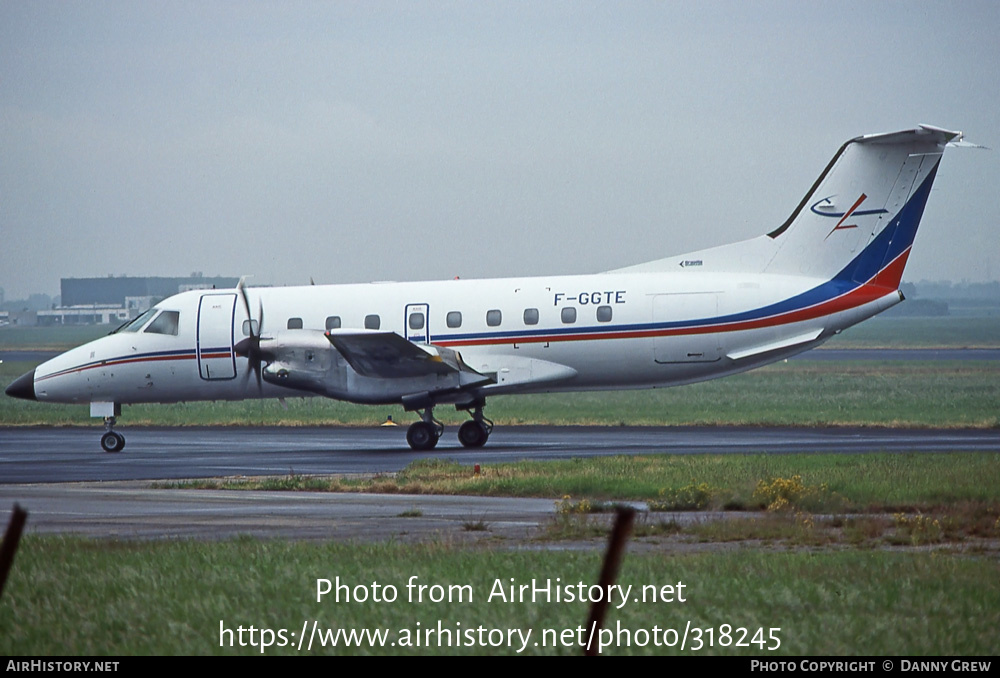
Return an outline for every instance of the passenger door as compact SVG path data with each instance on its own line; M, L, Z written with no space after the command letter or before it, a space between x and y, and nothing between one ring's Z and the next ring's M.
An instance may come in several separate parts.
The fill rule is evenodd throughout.
M197 357L200 375L203 380L216 380L233 379L236 375L235 354L233 350L234 342L234 317L237 295L232 293L204 294L199 301L197 332Z

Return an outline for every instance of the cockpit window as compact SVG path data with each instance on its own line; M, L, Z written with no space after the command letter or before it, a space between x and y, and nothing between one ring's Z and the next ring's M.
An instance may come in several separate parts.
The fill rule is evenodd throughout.
M160 310L156 308L151 308L139 316L117 329L112 333L125 332L137 332Z
M179 312L175 311L163 311L145 330L146 333L150 333L177 336L178 332L179 318Z

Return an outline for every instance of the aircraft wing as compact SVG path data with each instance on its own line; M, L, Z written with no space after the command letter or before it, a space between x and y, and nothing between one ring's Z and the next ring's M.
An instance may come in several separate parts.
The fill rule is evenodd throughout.
M443 347L417 345L393 332L351 330L347 331L330 330L325 335L330 342L343 356L355 371L362 376L393 379L418 377L430 375L445 375L463 372L479 374L465 366L457 352Z

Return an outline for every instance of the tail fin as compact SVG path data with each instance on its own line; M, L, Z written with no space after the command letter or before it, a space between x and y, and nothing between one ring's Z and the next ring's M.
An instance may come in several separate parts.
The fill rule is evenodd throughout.
M946 144L962 134L922 125L914 130L860 137L850 140L841 148L788 220L768 236L777 245L773 256L764 268L765 272L812 276L858 283L876 281L879 286L897 288Z
M765 236L624 268L613 272L657 272L678 271L690 266L705 272L769 273L805 276L851 283L869 283L896 290L946 144L960 141L961 133L923 125L913 130L859 137L844 143L784 225Z

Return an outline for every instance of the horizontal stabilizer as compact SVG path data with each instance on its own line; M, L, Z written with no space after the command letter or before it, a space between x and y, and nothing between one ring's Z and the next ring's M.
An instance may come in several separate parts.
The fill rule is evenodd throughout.
M812 342L819 338L823 330L820 328L810 332L743 350L735 351L726 355L730 360L740 360L798 346Z

